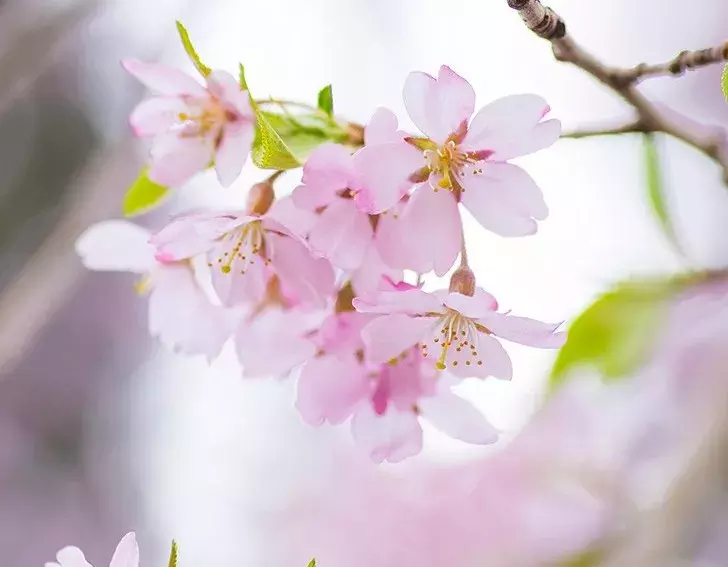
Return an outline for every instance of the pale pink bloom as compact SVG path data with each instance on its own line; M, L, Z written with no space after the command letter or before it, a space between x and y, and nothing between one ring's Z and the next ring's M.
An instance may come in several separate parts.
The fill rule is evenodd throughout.
M152 160L149 177L162 185L178 186L186 182L192 175L209 167L213 162L220 183L227 187L239 176L252 144L255 131L255 116L250 104L249 93L242 89L233 76L224 71L214 71L207 77L205 86L177 69L130 59L122 62L125 68L153 92L155 96L140 103L132 113L130 120L137 136L156 138L151 150Z
M165 262L192 258L205 253L212 273L212 283L221 301L226 305L256 302L263 298L269 278L276 275L283 286L305 303L323 306L334 289L334 271L327 259L315 257L301 240L273 217L273 209L262 215L249 214L244 211L200 212L177 216L150 240L156 248L156 258Z
M509 159L534 152L551 144L560 136L560 123L555 120L541 121L550 108L543 99L534 95L516 95L497 100L484 107L474 117L475 95L471 85L448 67L442 66L437 79L419 71L410 74L404 86L404 101L410 117L423 133L425 137L410 137L403 141L368 144L356 154L357 167L363 174L360 182L369 189L368 213L377 213L390 208L402 198L402 191L416 185L415 192L400 216L398 236L391 241L398 247L390 253L392 266L424 272L433 269L441 276L451 267L461 248L461 220L457 205L461 202L485 228L503 236L521 236L536 233L538 220L546 219L548 212L541 191L529 175L518 166L508 163ZM411 251L421 249L420 257L412 258Z
M423 418L449 436L469 443L486 444L496 442L498 433L471 404L453 393L445 378L424 361L418 349L413 348L402 354L397 360L382 364L371 364L353 354L348 357L326 355L313 359L304 366L299 379L297 406L305 421L313 425L320 425L324 423L339 424L351 417L351 429L355 442L376 462L397 462L419 453L422 449L423 433L419 419Z
M318 347L317 355L303 366L298 383L297 407L306 422L313 425L339 424L351 418L351 428L355 441L377 462L387 461L396 462L419 453L422 447L422 428L419 421L420 416L448 435L469 443L485 444L497 441L497 432L478 411L467 402L453 393L446 377L425 361L418 348L410 348L395 359L383 363L369 362L361 332L372 319L372 315L355 312L346 312L333 315L326 320L315 340Z
M423 356L431 361L440 370L446 369L457 377L483 377L491 376L509 380L512 376L511 360L497 337L522 344L542 348L557 348L563 344L566 334L556 331L560 324L550 324L497 312L498 305L495 298L479 287L473 296L442 290L431 294L418 289L402 291L386 291L354 299L354 305L361 312L380 315L361 332L371 361L382 363L394 359L415 344L421 349Z
M136 225L122 220L107 220L91 226L76 241L76 250L85 266L91 270L131 272L143 276L136 287L139 293L149 293L149 329L152 336L157 336L166 345L191 355L202 354L211 359L217 357L223 345L231 336L239 317L237 313L213 304L198 283L193 266L187 261L156 261L154 248L149 244L149 232Z
M109 567L138 567L139 563L139 552L137 543L134 532L130 532L123 537L119 543L112 557ZM78 547L68 546L60 550L56 556L56 562L46 562L44 567L92 567L86 560L82 551Z
M388 214L369 214L365 211L371 199L368 188L361 181L362 176L349 149L339 144L324 144L315 150L308 159L304 167L302 184L294 190L293 200L297 207L304 211L317 213L317 218L308 231L308 241L315 251L331 260L332 264L340 269L353 272L352 278L357 293L365 293L376 290L382 274L401 279L401 269L393 268L386 263L384 257L390 244L386 235L390 232L386 227L397 213L397 203ZM397 119L392 113L384 109L377 109L365 130L365 139L383 143L403 139L404 133L397 131ZM384 237L378 236L381 231Z

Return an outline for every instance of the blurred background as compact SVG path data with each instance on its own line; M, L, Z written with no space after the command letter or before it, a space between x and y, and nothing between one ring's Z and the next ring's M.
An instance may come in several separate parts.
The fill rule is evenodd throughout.
M513 565L489 557L486 527L462 540L449 533L446 520L463 513L477 525L480 511L468 499L468 485L489 474L487 464L527 422L540 403L552 354L512 347L516 375L512 383L480 383L463 389L506 435L496 447L472 449L426 430L426 451L404 464L376 467L355 451L345 427L314 430L301 423L293 406L293 388L288 382L243 380L230 352L213 364L168 353L147 337L145 301L133 293L131 276L85 272L73 250L75 238L92 222L120 215L122 196L145 160L145 147L131 136L126 117L145 92L118 64L126 56L191 68L176 37L174 19L183 20L207 65L234 71L241 60L254 92L311 101L322 86L332 82L337 113L363 123L379 105L391 107L409 127L400 92L407 73L448 64L474 84L479 105L505 94L535 92L544 96L567 129L629 120L629 109L589 77L554 61L548 45L529 33L503 0L270 0L264 3L247 0L0 0L0 553L4 567L40 566L66 544L80 545L94 565L104 565L123 532L138 530L144 566L164 565L172 536L180 542L184 565L302 567L315 554L323 567L426 565ZM502 240L467 222L473 267L480 281L506 308L544 320L569 320L609 283L635 274L668 273L689 267L724 267L728 262L728 195L714 163L671 140L659 139L669 204L688 261L675 255L649 211L639 137L559 141L554 148L522 160L543 189L552 214L534 238ZM719 45L728 35L728 7L723 0L658 0L593 2L551 0L578 41L609 63L626 65L670 59L681 50ZM655 79L642 87L653 98L701 121L726 125L728 116L717 65L677 79ZM222 190L211 175L199 175L163 209L140 219L145 226L158 226L169 213L194 206L240 202L245 188L266 175L248 167L233 189ZM706 554L674 565L728 565L728 554L708 542ZM414 552L435 530L440 549L423 557ZM666 468L652 465L643 486L662 486ZM724 513L708 523L724 535L728 522ZM610 425L623 423L627 410L611 410ZM687 446L695 439L673 424Z

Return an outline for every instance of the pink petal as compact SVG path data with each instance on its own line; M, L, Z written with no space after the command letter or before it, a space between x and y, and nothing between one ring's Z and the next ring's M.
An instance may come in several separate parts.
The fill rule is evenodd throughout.
M378 415L368 403L362 406L353 417L351 425L352 434L356 443L367 452L372 460L377 463L388 461L392 463L400 462L405 459L421 452L423 440L422 429L414 412L399 412L391 409L382 415Z
M375 235L375 245L383 261L392 268L403 269L408 266L413 255L413 248L418 247L419 243L409 238L408 226L402 222L402 216L407 203L403 199L395 207L381 214L378 219L378 223Z
M519 167L508 163L495 163L485 165L482 175L472 175L468 173L462 180L465 190L462 195L462 203L482 226L502 236L523 236L533 234L537 231L536 219L541 220L547 217L548 211L540 189L529 175Z
M68 546L57 552L57 560L61 567L92 567L86 560L84 554L79 548L72 546Z
M229 187L238 177L250 151L255 133L254 128L252 124L246 124L232 133L227 127L215 155L215 168L219 182L224 187Z
M235 312L212 304L199 285L191 268L187 263L161 265L152 275L152 289L149 299L149 329L152 336L158 336L162 342L176 350L192 355L203 354L210 361L218 356L225 342L230 338L240 316Z
M422 398L418 403L423 418L439 430L449 436L467 443L484 445L496 442L499 436L498 432L488 421L483 414L479 411L469 402L453 393L449 388L444 387L433 397Z
M443 276L452 266L460 252L462 239L461 232L461 220L456 201L451 193L445 190L436 190L423 183L415 191L414 195L404 209L400 222L404 233L403 237L409 240L408 248L410 253L408 265L398 267L411 269L422 274L433 269L438 276Z
M180 120L179 115L187 110L187 106L182 99L175 97L155 97L143 101L136 106L130 117L130 123L134 131L137 136L154 136L165 132Z
M362 336L366 349L366 358L373 363L386 363L417 343L430 333L437 320L432 318L410 316L400 313L395 313L375 318L362 331Z
M495 100L478 111L471 121L468 132L463 142L464 147L474 150L490 149L498 152L501 143L510 141L517 137L524 137L538 124L550 109L545 100L540 96L529 94L508 96Z
M362 329L373 319L372 315L355 312L343 312L331 315L322 323L318 334L317 341L318 347L327 354L332 354L341 358L349 358L364 347L361 335Z
M438 144L444 143L450 134L454 133L463 121L467 121L474 111L475 95L471 85L447 66L441 66L437 80L427 74L419 72L412 72L406 80L403 95L406 108L412 120L422 132Z
M354 306L361 313L380 313L384 314L399 313L417 314L424 315L430 313L439 313L443 311L443 304L438 298L431 294L416 288L403 291L382 291L369 296L358 297L354 299Z
M173 187L180 187L195 174L206 169L213 159L214 147L212 139L202 137L180 137L173 134L157 138L152 149L152 163L148 174L150 179L162 185Z
M238 81L229 73L225 71L215 70L207 78L208 91L230 107L242 117L251 119L254 116L250 102L250 97L247 90L242 90Z
M513 158L530 154L550 146L558 140L562 130L560 121L553 119L542 122L538 124L528 131L519 136L514 136L510 139L504 139L499 142L495 153L490 156L490 159L496 161L505 161Z
M483 371L489 376L505 380L511 380L513 372L511 359L499 341L491 336L480 333L478 337L478 341L477 350L483 363Z
M272 263L283 283L292 289L303 302L315 305L323 305L328 297L334 291L334 271L329 261L324 258L315 258L303 243L294 238L268 233L267 241L272 247Z
M391 281L395 280L400 281L403 276L402 271L391 268L384 263L381 258L376 246L369 246L369 247L360 267L351 275L351 279L356 295L360 295L369 294L377 291L381 288L383 276L387 278Z
M356 197L357 203L361 209L371 214L380 213L394 206L412 185L409 176L426 164L422 152L404 142L396 142L384 144L364 147L354 155L354 163L361 182L361 190Z
M117 547L110 563L110 567L138 567L139 563L139 551L134 532L130 532L123 537Z
M479 322L499 337L517 343L539 348L560 348L566 340L566 333L556 331L562 323L552 324L543 322L524 317L512 316L496 312L492 312L479 318Z
M189 76L177 69L155 64L148 64L135 59L126 59L122 61L123 67L153 92L164 95L187 95L199 97L207 97L208 93L202 85Z
M346 188L356 188L351 185L358 185L352 157L349 149L339 144L325 143L314 150L308 158L304 167L302 181L305 186L312 186L304 191L295 189L300 194L297 198L294 191L294 197L297 206L309 209L314 209L327 204L333 199L335 193Z
M326 422L338 424L344 421L352 414L354 407L369 395L371 387L363 367L358 364L353 357L345 360L329 356L323 356L309 361L303 368L298 382L296 406L305 422L311 425L318 426Z
M266 218L271 219L281 224L291 233L300 237L306 236L316 223L318 218L317 214L307 210L297 207L292 196L288 195L275 200L271 208L266 215Z
M468 296L454 292L449 293L445 301L445 305L466 316L473 319L485 316L497 309L497 303L494 297L480 288L478 288L473 296Z
M367 214L360 212L354 201L338 198L319 215L318 221L309 234L309 242L312 248L319 254L329 259L335 267L347 270L353 270L360 266L373 239L373 231Z
M244 376L249 377L281 376L316 355L316 346L305 335L309 329L309 322L303 313L295 311L283 311L276 308L264 312L250 323L241 325L236 334L236 346L239 359L241 363Z
M242 238L242 227L234 231L226 233L207 254L208 263L211 268L212 284L221 302L225 305L230 306L259 301L263 298L268 280L272 273L272 269L266 265L266 259L261 255L261 251L254 251L255 241L250 238ZM266 237L266 247L271 246L270 241Z
M401 141L406 134L397 130L398 126L398 120L395 114L388 109L379 106L376 110L365 128L365 145L369 146L374 145Z
M248 221L248 217L232 213L212 212L210 213L196 213L178 216L174 218L160 231L149 239L150 243L156 247L157 259L164 262L176 261L193 257L214 248L218 240L228 233L236 230Z
M149 233L144 229L127 221L117 220L108 220L90 226L76 241L75 248L83 263L88 269L102 271L127 271L140 274L147 273L156 265L154 258L154 249L149 243Z
M440 140L444 142L446 137L458 130L462 123L467 123L474 111L475 99L475 93L471 85L462 77L456 73L449 67L442 65L439 72L435 91L436 95L435 110L440 131L446 135Z

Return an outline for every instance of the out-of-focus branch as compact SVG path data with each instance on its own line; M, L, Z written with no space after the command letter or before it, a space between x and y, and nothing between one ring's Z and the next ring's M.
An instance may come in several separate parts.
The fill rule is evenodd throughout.
M719 136L708 138L666 119L657 109L636 87L637 79L662 74L662 69L675 69L679 72L685 69L720 61L724 59L724 47L694 52L687 52L668 63L657 65L639 65L634 68L617 68L606 65L586 51L568 34L564 20L551 9L543 6L540 0L508 0L508 5L518 11L528 28L538 35L551 42L554 55L557 60L571 64L592 76L617 94L636 110L641 132L662 132L678 139L698 150L722 167L724 183L728 184L728 149L723 147L726 143L725 139Z
M573 139L578 139L603 136L620 135L630 133L644 133L649 132L640 121L635 121L617 126L600 126L581 128L563 132L560 138Z

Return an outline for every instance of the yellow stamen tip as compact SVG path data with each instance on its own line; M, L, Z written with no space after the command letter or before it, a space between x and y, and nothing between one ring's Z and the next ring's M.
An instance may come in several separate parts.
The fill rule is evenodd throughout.
M230 273L231 269L232 268L228 265L222 265L221 268L222 273L226 273L224 274Z
M436 368L439 370L444 370L446 369L446 365L442 362L437 362L436 364Z

